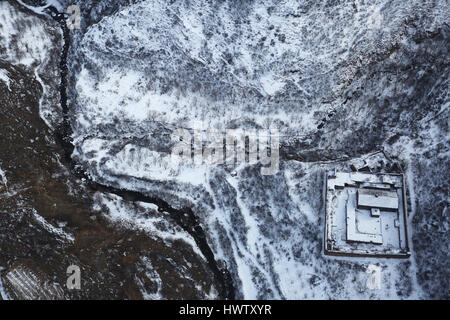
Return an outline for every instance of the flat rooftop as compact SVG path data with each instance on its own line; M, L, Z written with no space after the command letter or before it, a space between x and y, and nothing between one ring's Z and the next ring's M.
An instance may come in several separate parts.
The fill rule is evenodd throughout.
M326 215L325 238L325 254L336 255L359 256L394 257L408 257L410 253L408 245L404 178L402 174L376 174L356 172L341 172L329 171L326 177Z

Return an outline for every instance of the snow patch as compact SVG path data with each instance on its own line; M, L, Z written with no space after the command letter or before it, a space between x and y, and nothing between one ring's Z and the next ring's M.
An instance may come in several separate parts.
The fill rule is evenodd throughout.
M4 82L7 86L9 91L11 91L10 86L10 79L8 75L9 74L6 70L2 69L0 69L0 80Z
M0 166L0 177L5 187L7 187L7 181L8 183L7 179L6 174L1 168Z
M96 193L95 196L94 210L102 212L104 216L111 221L128 228L142 230L151 235L164 241L172 242L174 241L181 240L191 246L194 252L203 259L206 260L193 238L187 233L177 226L171 226L167 225L167 221L163 217L155 215L151 215L151 211L155 210L155 205L141 202L135 203L138 205L149 210L149 215L138 215L134 207L129 209L122 200L122 198L113 194L104 195L100 193ZM104 205L108 210L106 213L102 208ZM158 225L163 225L167 228L158 228Z
M284 82L277 78L274 74L270 73L266 73L268 74L263 75L260 79L262 87L267 94L269 95L273 95L277 92L281 90L285 85L285 82Z
M48 222L34 210L33 211L33 216L38 223L46 230L51 233L56 235L61 238L69 242L74 242L75 240L74 236L66 232L61 228L56 227L52 225Z
M6 291L3 284L1 273L3 270L4 269L0 268L0 297L4 300L10 300L10 298L6 292Z

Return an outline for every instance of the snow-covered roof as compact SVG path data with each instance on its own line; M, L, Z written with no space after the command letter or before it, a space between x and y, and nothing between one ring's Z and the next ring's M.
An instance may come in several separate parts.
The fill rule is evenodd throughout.
M389 257L406 257L410 255L407 238L405 194L403 176L399 174L375 174L356 172L349 173L343 172L329 172L327 176L326 209L325 253L339 255L355 255Z

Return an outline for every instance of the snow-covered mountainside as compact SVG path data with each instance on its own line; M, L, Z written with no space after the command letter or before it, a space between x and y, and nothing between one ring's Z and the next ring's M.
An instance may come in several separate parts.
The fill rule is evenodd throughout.
M40 101L40 113L42 118L48 125L55 126L61 119L61 111L58 107L60 98L59 91L50 89L58 86L60 81L59 76L59 68L56 62L60 54L62 35L61 31L56 23L48 22L43 22L37 17L24 12L19 11L17 7L12 5L5 1L2 1L0 15L0 40L1 44L0 59L16 65L20 65L33 72L36 78L43 87L43 92Z
M230 297L250 299L380 299L449 298L449 177L449 54L450 10L447 1L364 1L360 0L342 1L198 1L129 0L107 1L57 1L60 9L76 3L81 9L81 29L70 30L70 41L67 59L67 116L73 148L70 155L75 172L81 172L91 184L102 187L92 197L92 209L115 226L185 243L205 264L218 282L203 297L227 297L225 286L234 293ZM407 259L339 258L323 256L324 214L324 177L327 170L349 171L352 164L376 172L404 173L406 177L409 215L408 224L412 255ZM233 166L184 163L177 165L171 161L172 133L181 127L191 132L198 121L203 122L203 129L278 129L280 133L280 169L273 175L261 175L260 164ZM159 273L154 261L140 256L141 272L161 286L171 278ZM373 290L366 287L371 264L381 267L381 289ZM52 129L62 120L49 120L47 107L41 104L41 115ZM162 297L145 291L138 282L143 298ZM22 1L31 5L44 5L46 1ZM56 106L53 114L58 115L61 109ZM0 85L6 76L0 72Z
M0 6L0 251L0 299L137 299L141 298L164 299L194 299L217 298L220 287L217 277L208 265L205 249L200 250L194 238L172 219L166 210L151 204L138 201L129 195L116 196L105 189L85 183L70 171L57 128L63 120L59 89L61 81L60 62L62 43L60 26L49 17L36 14L13 1L9 2L1 1ZM81 271L81 290L67 290L67 267L77 265Z

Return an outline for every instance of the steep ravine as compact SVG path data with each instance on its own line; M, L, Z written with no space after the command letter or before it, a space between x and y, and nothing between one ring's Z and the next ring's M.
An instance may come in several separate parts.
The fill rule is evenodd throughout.
M235 289L228 269L219 267L212 251L208 244L204 231L199 223L197 218L190 208L184 208L181 210L171 207L169 203L161 199L151 197L139 192L121 189L101 184L92 180L77 164L72 157L74 146L71 139L72 131L69 118L69 111L67 101L67 77L68 73L67 62L67 55L70 45L70 33L67 27L65 14L58 12L56 8L50 6L48 10L61 27L64 37L64 44L62 49L60 65L61 75L60 93L61 99L61 105L63 113L63 120L61 124L55 131L55 138L63 148L66 162L69 166L74 175L83 180L91 190L118 195L125 200L143 202L157 205L160 211L169 213L172 220L193 237L196 243L207 260L208 265L221 287L220 289L219 296L225 299L233 299L235 296Z

